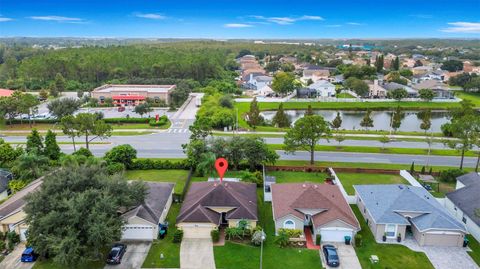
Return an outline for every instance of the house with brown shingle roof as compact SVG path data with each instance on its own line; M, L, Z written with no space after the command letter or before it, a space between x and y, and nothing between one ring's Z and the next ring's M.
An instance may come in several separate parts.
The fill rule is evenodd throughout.
M179 229L183 230L185 238L211 238L210 232L222 226L227 227L237 227L240 221L245 220L250 228L254 228L258 220L257 211L257 201L256 184L239 182L225 182L213 181L211 182L196 182L192 183L186 195L176 222Z
M276 233L280 229L296 229L301 230L308 234L313 233L314 239L319 233L322 242L341 242L345 240L345 236L349 236L353 239L354 235L360 230L360 225L347 202L341 193L339 187L335 185L325 184L301 183L289 183L285 184L272 184L272 209Z

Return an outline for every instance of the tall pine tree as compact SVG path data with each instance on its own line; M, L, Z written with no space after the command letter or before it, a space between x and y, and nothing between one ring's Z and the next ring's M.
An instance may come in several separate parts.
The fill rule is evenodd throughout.
M314 112L311 105L308 105L307 111L306 112L304 116L310 116L314 115Z
M56 134L50 130L49 129L45 137L45 142L44 155L52 160L58 160L60 156L60 148L57 143L56 138Z
M263 118L260 114L260 110L256 98L254 98L252 102L250 104L250 109L248 113L247 114L248 118L247 123L255 130L257 126L262 124L264 119Z
M342 121L342 119L340 113L341 112L337 112L337 114L335 118L331 123L332 128L336 130L337 130L341 127Z
M26 152L33 152L39 154L43 153L43 148L44 148L43 144L43 140L39 133L36 129L34 129L30 132L32 133L27 136L26 148Z
M272 120L272 124L280 128L289 127L291 123L283 108L283 103L280 103L279 107L275 115Z
M371 110L367 110L367 111L364 117L360 123L360 126L366 128L367 131L369 129L367 128L373 127L373 119L371 117Z

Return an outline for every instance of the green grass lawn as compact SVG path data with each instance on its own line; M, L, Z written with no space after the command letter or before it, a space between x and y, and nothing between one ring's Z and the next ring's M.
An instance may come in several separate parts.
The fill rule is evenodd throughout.
M169 229L166 237L162 240L154 240L145 260L142 266L144 268L180 268L180 244L172 242L175 229L176 219L182 205L177 203L172 203L172 205L167 216L167 220L169 223ZM162 252L164 256L164 259L160 259L160 255Z
M469 239L469 243L468 245L472 251L471 252L467 252L477 264L478 265L480 266L480 244L473 236L469 235L467 235L468 241Z
M369 228L366 224L362 215L356 205L352 205L352 208L361 225L361 230L358 234L362 235L363 244L359 247L354 247L363 269L378 269L382 268L399 269L423 269L434 268L425 254L421 252L415 252L406 247L406 246L394 244L380 244L376 242ZM372 264L369 259L371 255L377 255L379 258L379 264Z
M355 173L336 173L341 182L346 192L350 195L354 195L355 193L353 186L354 185L380 184L410 184L406 180L399 175L381 174L356 173Z
M378 147L356 146L342 146L322 145L318 145L315 147L315 151L354 152L365 153L397 154L425 155L428 155L428 149L418 148L384 148ZM446 156L460 156L461 154L459 151L451 149L432 149L430 153L431 155ZM269 144L268 147L275 150L283 150L285 145L281 144ZM478 153L475 151L469 151L465 152L465 157L473 157L478 156Z
M138 180L160 182L170 182L175 184L174 192L179 194L182 192L186 182L188 174L188 170L155 170L127 170L125 173L126 177L131 180Z
M346 92L341 92L341 93L336 95L336 98L355 98L354 96Z
M455 190L455 187L456 183L444 182L439 182L438 184L434 183L426 183L432 187L432 191L429 192L435 197L440 198L444 198L446 194L450 192ZM417 181L421 182L423 181L419 180Z
M270 176L275 176L276 178L276 182L279 183L299 183L308 182L319 183L323 183L327 175L326 173L314 172L302 172L280 171L268 171L266 174Z
M456 91L455 94L455 96L460 98L463 99L471 100L476 107L480 107L480 93L473 93L460 91Z
M264 228L267 238L264 245L263 264L263 269L280 269L303 268L307 269L322 268L320 259L319 252L315 250L288 248L279 248L274 242L274 225L271 204L263 202L263 193L261 189L257 189L258 197L259 225ZM220 246L214 247L215 262L218 269L254 269L259 268L260 252L260 248L249 245L233 243L227 241L225 246Z

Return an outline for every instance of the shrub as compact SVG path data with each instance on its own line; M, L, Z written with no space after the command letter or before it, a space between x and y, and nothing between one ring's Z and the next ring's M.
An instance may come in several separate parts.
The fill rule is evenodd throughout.
M426 170L425 166L422 166L421 173L422 175L425 174L425 170Z
M149 125L155 127L159 127L164 125L167 124L168 120L167 116L163 115L164 116L159 117L159 120L157 122L156 119L153 119L149 120Z
M466 172L460 169L447 169L449 170L444 170L440 172L439 179L440 181L445 182L456 182L456 178L460 176L465 174Z
M115 174L124 172L125 168L124 164L120 163L111 163L107 165L106 169L108 174L112 175Z
M172 162L168 160L162 160L142 159L136 159L132 161L132 163L131 167L127 169L138 170L163 169L182 169L187 170L191 167L190 166L186 160L182 160L177 162Z
M178 230L175 230L175 231L173 235L173 242L176 243L180 243L182 241L183 237L183 232L184 231L176 229Z
M289 245L289 238L288 234L284 231L279 231L277 238L276 237L275 243L281 247L285 247Z
M266 239L266 237L266 236L264 232L260 230L256 230L258 231L255 231L252 237L251 241L253 245L258 246L262 244L260 243ZM262 239L263 236L265 239Z
M321 243L321 234L317 234L316 237L316 245L320 245Z
M241 175L241 179L243 182L247 182L254 183L259 187L263 186L263 177L261 172L259 171L254 172L252 173L248 171L244 171Z
M88 158L89 157L93 157L93 155L90 150L82 147L80 149L72 153L72 155L79 156L84 156Z
M302 235L302 231L298 229L290 229L280 228L279 231L279 233L286 233L289 238L297 238L301 236Z
M137 158L136 157L137 151L131 146L127 144L123 144L125 145L120 145L112 148L110 151L106 152L105 156L104 157L105 161L110 164L115 163L121 163L127 168L131 168L132 166L133 159Z
M6 249L6 245L5 241L1 240L0 241L0 252L2 252Z
M355 240L355 245L356 247L360 247L361 246L363 242L362 241L362 235L360 234L356 234L354 238Z
M14 231L12 231L7 233L7 239L9 243L10 244L14 245L20 242L20 238L19 234L18 234Z
M211 237L213 242L218 242L220 238L220 232L216 229L214 230L212 230L211 233Z

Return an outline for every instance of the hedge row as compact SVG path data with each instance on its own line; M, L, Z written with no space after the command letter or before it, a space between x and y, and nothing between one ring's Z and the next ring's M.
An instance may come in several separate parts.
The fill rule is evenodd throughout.
M127 118L108 118L102 119L107 123L111 124L134 123L140 123L149 124L152 126L161 126L165 125L168 121L168 117L164 115L160 117L158 122L155 121L155 118L135 118L131 117ZM59 122L57 119L38 119L34 120L31 120L36 123L40 123L53 124ZM13 124L28 123L29 121L25 119L23 120L17 119L13 119L10 121L6 121L7 124Z
M177 162L173 162L169 160L141 159L134 159L133 162L131 169L134 170L139 170L160 169L182 169L186 170L190 169L190 165L188 164L186 160L181 160Z

